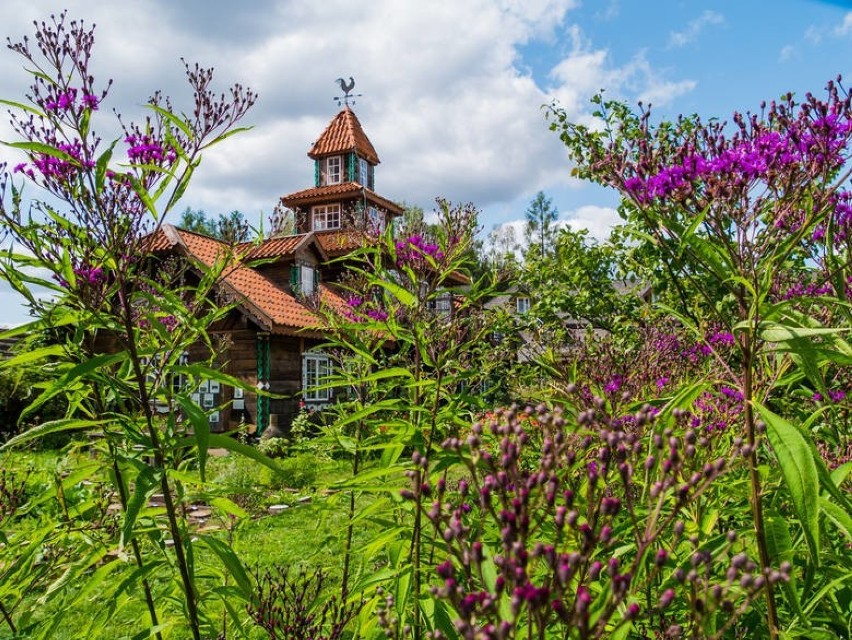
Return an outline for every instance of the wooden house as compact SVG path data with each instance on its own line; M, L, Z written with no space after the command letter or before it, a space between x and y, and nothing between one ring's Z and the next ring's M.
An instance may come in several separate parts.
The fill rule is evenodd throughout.
M321 304L342 307L345 302L337 286L346 269L345 256L371 237L364 231L383 228L404 212L400 206L375 192L375 172L380 159L353 111L347 106L336 115L307 154L314 164L314 186L282 196L280 203L295 213L296 235L271 238L259 244L237 247L241 262L227 268L219 287L223 295L236 303L235 311L215 331L227 346L220 357L225 371L256 387L284 397L278 400L211 384L197 393L201 406L214 407L231 401L228 415L212 414L210 427L215 431L231 430L243 422L256 425L260 434L271 427L285 430L303 402L307 407L319 407L331 401L330 390L313 388L331 370L330 358L319 349L324 337L316 305ZM155 257L184 256L211 267L228 247L217 239L164 224L151 240L150 250Z

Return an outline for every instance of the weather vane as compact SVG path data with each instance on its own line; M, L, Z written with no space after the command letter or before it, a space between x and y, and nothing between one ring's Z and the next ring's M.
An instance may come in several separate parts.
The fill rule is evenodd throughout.
M342 78L336 79L336 82L344 93L343 97L334 97L333 99L337 101L338 107L344 104L348 107L350 104L350 99L352 105L356 104L354 98L361 97L362 94L353 94L351 93L354 88L355 84L354 78L350 76L348 83Z

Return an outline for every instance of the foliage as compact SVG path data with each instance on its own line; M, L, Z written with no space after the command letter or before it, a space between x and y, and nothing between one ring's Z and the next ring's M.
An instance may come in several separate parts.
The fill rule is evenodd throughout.
M228 214L220 214L218 219L209 218L202 210L193 210L188 207L183 212L177 226L186 230L199 233L213 237L230 244L236 244L249 241L253 234L250 226L241 212L237 210L233 211Z
M212 90L212 71L186 64L186 75L195 103L179 117L168 99L156 92L147 104L150 113L141 124L117 119L124 138L104 142L94 130L103 117L111 84L99 85L90 72L95 30L62 14L36 25L35 39L9 44L33 76L26 103L9 102L12 126L21 141L8 143L27 159L0 178L0 212L11 247L2 255L2 277L28 301L34 322L6 333L4 338L30 333L43 336L43 345L6 361L5 366L38 365L51 376L21 415L22 424L40 414L43 421L5 443L5 450L57 433L84 433L92 457L55 476L51 494L59 497L59 513L23 512L38 515L35 529L19 518L5 524L0 562L4 575L0 602L20 604L31 591L40 592L49 606L19 610L4 619L10 630L33 637L52 637L67 609L92 592L102 592L104 607L89 622L87 634L97 634L130 598L146 603L140 626L160 638L164 619L198 640L215 624L201 599L186 504L204 481L208 448L222 436L210 435L207 415L190 401L190 394L204 378L235 385L214 366L216 348L206 330L229 309L216 304L216 281L225 261L200 274L185 265L143 259L151 236L180 199L205 149L231 135L256 98L252 92L236 85L227 97ZM77 492L81 478L112 487L108 497ZM228 571L237 568L230 553L202 536ZM43 407L59 399L66 409L61 418L44 422ZM120 549L126 561L105 563L104 558ZM164 508L151 509L149 499L158 492ZM225 437L217 445L239 450L238 444ZM33 286L49 290L50 298L35 294ZM113 500L121 518L108 517ZM193 348L198 354L191 365L186 357ZM25 205L26 189L36 193Z
M677 294L673 311L686 328L701 336L701 325L714 324L734 349L733 357L723 360L725 383L742 399L744 420L739 433L750 449L748 482L755 543L762 572L771 571L772 564L791 555L799 561L798 576L821 595L809 605L807 618L797 590L768 587L765 592L766 618L753 620L773 639L781 633L821 633L826 626L841 634L849 631L837 602L848 603L848 585L818 570L825 563L850 570L849 550L825 545L837 520L850 516L850 501L831 479L806 425L820 415L802 404L792 407L785 400L791 394L827 396L826 373L848 362L849 345L840 337L848 323L849 246L846 186L852 122L849 94L837 83L828 83L825 100L809 94L801 104L788 95L753 114L734 114L732 125L715 119L705 123L697 116L652 125L649 111L636 115L620 103L596 99L602 126L595 130L569 122L565 113L553 107L554 124L577 164L576 175L617 189L625 199L621 209L633 235L655 249ZM780 519L794 526L795 537L777 537ZM771 410L772 405L793 410L789 420Z
M532 256L544 257L551 252L558 230L557 224L558 216L558 210L553 206L552 199L547 197L543 192L539 191L531 202L525 213L526 221L524 232L527 248L527 253Z
M336 640L347 637L345 633L346 626L359 612L363 603L341 603L335 595L329 597L317 608L317 601L321 596L326 575L320 569L310 574L303 566L296 575L287 566L255 572L257 599L247 605L251 616L259 626L267 632L269 638L277 640L301 640L308 637L317 640Z

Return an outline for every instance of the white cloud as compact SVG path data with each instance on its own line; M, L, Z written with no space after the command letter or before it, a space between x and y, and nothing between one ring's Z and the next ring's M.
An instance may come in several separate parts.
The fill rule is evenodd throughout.
M643 50L622 66L612 65L608 50L594 48L584 37L579 27L574 25L569 32L573 45L571 53L552 69L551 77L557 83L551 94L576 121L588 121L589 98L603 88L610 97L642 101L661 106L694 89L698 84L693 80L669 80L649 63Z
M849 35L852 31L852 12L847 12L844 16L842 22L833 29L834 35L843 37Z
M780 50L778 58L780 62L785 62L791 60L794 56L796 52L796 48L792 45L786 45Z
M674 31L669 34L669 47L682 47L697 40L701 33L707 26L724 24L724 16L715 11L705 10L697 19L690 21L685 29L681 31Z
M569 213L563 219L565 224L575 230L587 229L591 237L601 242L606 241L609 237L613 227L623 222L614 208L595 205L584 205Z
M613 228L623 222L614 208L597 205L583 205L560 216L556 224L560 227L570 228L575 231L584 229L588 231L591 238L599 242L604 242L608 240ZM492 234L505 244L507 238L514 239L520 251L524 251L526 247L526 240L524 232L527 222L523 219L516 219L497 225L484 234L485 249L490 247L488 236Z
M314 168L305 153L339 109L331 98L339 94L334 78L354 76L359 97L354 108L382 161L376 172L377 191L387 198L432 209L437 196L460 202L472 202L484 211L507 211L509 205L537 191L561 188L571 183L567 154L557 135L550 131L541 106L557 99L576 119L589 121L590 97L604 87L613 97L653 97L655 102L670 100L696 86L691 80L670 80L640 55L616 65L607 50L589 43L578 26L566 26L578 0L380 0L361 4L343 0L308 3L260 0L245 8L220 0L139 0L130 7L107 0L91 0L72 9L73 15L97 24L94 64L98 79L115 78L110 101L97 115L96 127L108 138L116 133L107 124L113 107L133 117L144 113L141 106L153 90L162 89L179 107L187 104L180 57L216 68L217 86L223 89L237 81L258 91L259 101L244 123L254 128L208 151L177 212L188 206L214 215L239 208L254 224L270 213L280 196L312 185ZM0 35L17 39L32 32L32 20L46 17L52 9L50 0L7 0ZM567 37L569 53L554 65L546 87L538 85L519 57L519 47L536 40L557 49ZM15 55L0 51L0 97L20 99L28 82ZM0 149L0 159L9 158L9 150ZM0 127L4 139L11 132Z

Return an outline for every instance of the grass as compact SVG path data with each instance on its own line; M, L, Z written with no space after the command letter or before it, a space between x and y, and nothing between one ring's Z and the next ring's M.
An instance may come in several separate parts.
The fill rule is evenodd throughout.
M334 490L334 486L349 476L349 463L310 454L297 454L277 461L284 472L280 477L253 461L237 456L211 457L209 461L207 496L226 497L246 511L247 517L236 520L231 531L227 530L230 518L213 516L206 524L207 534L228 542L249 571L278 567L297 567L322 568L328 575L326 591L333 594L339 589L350 494ZM91 460L86 453L65 454L55 451L40 452L15 452L0 458L0 469L27 474L27 493L30 498L55 492L56 478ZM82 638L91 620L103 610L103 601L114 582L109 580L86 596L70 605L62 598L41 598L44 593L30 593L16 612L16 617L28 608L39 616L64 608L62 624L51 637L57 640ZM117 611L111 616L103 636L112 638L133 637L148 616L140 587L129 597L125 597ZM196 573L203 589L213 589L224 585L222 564L204 544L195 544ZM175 594L176 584L168 579L152 583L159 609L168 617L183 617ZM85 503L103 489L96 477L66 488L68 503ZM378 526L362 519L354 528L353 548L359 550L381 532ZM61 519L61 511L56 499L41 499L41 515ZM354 582L376 569L356 556L353 565ZM36 526L38 509L15 523L16 531ZM114 576L116 581L133 568L129 550L125 550L124 566ZM143 538L152 559L163 558L163 554ZM287 504L288 508L275 515L268 513L268 506ZM0 639L12 638L8 628L0 621ZM365 495L359 498L359 510L374 498ZM76 533L76 543L85 546L85 536ZM219 605L211 607L211 616L218 618ZM0 578L3 570L3 549L0 545ZM158 510L153 509L145 516L157 518ZM109 545L117 547L117 533ZM179 638L166 632L167 637Z

